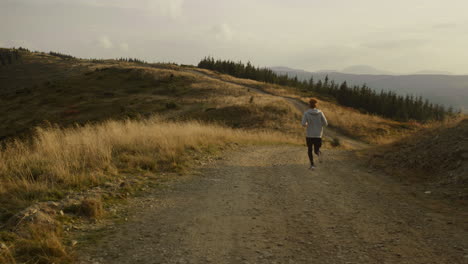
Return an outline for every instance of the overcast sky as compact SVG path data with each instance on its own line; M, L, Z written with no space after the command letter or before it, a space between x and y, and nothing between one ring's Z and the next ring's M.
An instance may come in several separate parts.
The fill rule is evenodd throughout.
M135 57L151 61L160 61L195 64L207 54L218 58L251 61L258 66L288 66L312 71L326 69L340 70L351 65L369 65L384 70L399 73L409 73L425 70L448 71L457 74L468 74L468 0L255 0L43 0L0 0L0 47L22 46L43 51L58 51L81 57L111 58L116 57Z

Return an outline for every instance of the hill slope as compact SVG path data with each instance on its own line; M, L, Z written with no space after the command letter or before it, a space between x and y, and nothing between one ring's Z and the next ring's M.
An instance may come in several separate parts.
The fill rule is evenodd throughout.
M448 126L442 126L430 129L384 147L378 148L371 158L371 164L379 168L383 168L393 175L405 181L415 182L425 184L432 190L453 198L468 201L468 119L466 118Z
M279 129L286 131L292 131L300 127L295 120L299 114L282 99L267 95L260 95L238 87L190 73L175 65L126 63L113 60L96 62L85 60L69 59L65 60L49 54L22 52L22 63L4 66L0 72L0 111L9 114L0 116L0 139L10 137L30 134L35 126L48 122L62 126L115 119L146 117L156 114L173 119L196 119L222 123L232 127Z

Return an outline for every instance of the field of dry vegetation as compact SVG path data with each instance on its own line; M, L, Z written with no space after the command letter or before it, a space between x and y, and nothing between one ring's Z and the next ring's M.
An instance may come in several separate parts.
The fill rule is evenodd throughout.
M2 220L5 221L20 209L38 200L56 200L62 198L68 191L85 189L109 181L123 171L137 173L141 171L156 173L183 170L192 160L194 154L210 153L230 144L253 144L298 143L298 139L279 132L237 130L217 125L203 124L197 121L177 122L167 122L155 117L147 120L137 121L132 120L116 121L107 121L100 124L64 129L51 127L38 129L31 143L19 141L10 142L0 153L0 198L2 205ZM49 253L39 254L47 262L57 258L63 261L68 257L59 241L57 231L52 232L55 236L50 236L51 231L40 226L35 226L34 237L12 239L10 246L17 256L29 244L27 257L31 255L31 250L42 250ZM49 236L39 239L45 233ZM9 240L1 236L0 240Z
M284 100L267 95L260 95L238 87L183 71L175 65L154 64L150 67L137 64L114 61L92 62L84 60L64 60L46 54L26 53L21 63L5 67L0 74L0 110L8 115L0 115L0 135L3 139L0 150L0 263L9 263L31 261L35 263L66 263L72 260L66 245L62 244L62 229L50 225L53 220L43 215L43 221L15 229L24 219L41 215L37 210L18 215L24 209L41 201L59 201L72 193L114 181L123 173L157 174L163 172L181 172L190 167L193 158L202 155L207 155L234 144L299 143L297 136L300 132L297 111ZM87 204L100 205L99 200ZM93 206L87 211L95 211Z
M54 128L38 128L36 136L32 139L32 143L17 141L8 144L0 153L0 197L5 201L22 198L27 199L43 199L58 193L62 190L76 187L80 188L101 183L123 170L134 169L156 171L172 171L183 167L190 159L190 152L201 152L231 143L255 144L260 143L298 143L298 139L278 132L236 130L216 125L203 124L197 121L177 122L163 121L155 117L147 120L139 121L126 120L122 121L107 121L100 124L66 129Z

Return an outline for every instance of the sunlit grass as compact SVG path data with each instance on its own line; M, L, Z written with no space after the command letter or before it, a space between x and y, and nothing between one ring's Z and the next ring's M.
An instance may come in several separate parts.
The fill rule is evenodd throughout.
M121 169L173 170L185 164L190 158L188 151L201 151L212 146L219 146L234 142L247 144L264 143L293 143L298 142L296 138L279 133L271 132L255 132L243 130L236 130L217 125L204 124L194 121L187 121L181 123L162 121L156 117L148 120L138 121L131 120L119 121L108 121L101 124L64 129L54 127L44 128L38 128L32 143L17 141L7 144L6 148L0 152L0 180L1 184L0 195L20 193L23 197L27 193L48 192L56 187L64 188L96 184L116 174Z

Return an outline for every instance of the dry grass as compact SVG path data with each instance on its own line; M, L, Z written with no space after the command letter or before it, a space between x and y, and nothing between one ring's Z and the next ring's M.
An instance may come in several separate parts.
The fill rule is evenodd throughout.
M360 139L369 143L378 144L384 144L392 142L401 138L402 137L415 132L421 125L414 123L403 123L387 119L374 115L360 113L359 111L351 108L339 106L333 103L319 100L318 106L326 115L331 126L339 130L345 134ZM302 101L306 102L306 98Z
M0 153L0 180L1 186L0 197L7 198L26 199L30 197L37 199L53 190L62 190L73 187L79 187L97 184L117 174L119 170L134 169L155 170L175 170L184 166L190 158L189 151L202 151L218 146L234 142L243 143L269 143L274 142L295 143L296 139L290 136L272 132L253 132L241 130L235 130L215 125L207 125L193 121L187 121L183 123L161 121L158 117L142 121L108 121L98 125L71 128L63 130L55 127L39 128L31 143L16 141L9 143Z
M261 129L275 130L297 135L301 133L302 129L299 122L301 117L299 112L290 104L283 99L265 95L259 95L254 93L240 96L225 96L214 98L207 98L204 104L208 106L205 111L196 111L185 114L189 119L198 119L214 123L221 123L230 127L238 128Z
M65 247L62 243L60 231L56 230L52 231L48 228L44 228L39 225L33 225L35 224L29 226L28 230L30 235L29 237L23 237L18 239L12 249L17 260L21 263L35 263L40 264L63 263L71 263L73 259Z
M74 257L68 252L67 248L62 242L62 231L55 224L34 222L27 222L21 229L14 232L0 232L0 263L5 264L28 263L50 264L53 263L71 263Z
M101 218L104 214L103 203L99 196L98 198L87 198L82 201L78 204L74 204L64 209L65 213L72 213L76 215L82 216L93 219L97 219Z
M5 264L15 264L16 262L11 252L10 247L3 243L0 243L0 263Z

